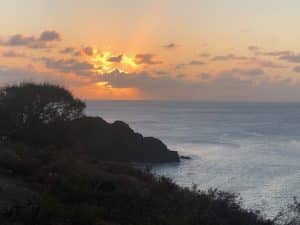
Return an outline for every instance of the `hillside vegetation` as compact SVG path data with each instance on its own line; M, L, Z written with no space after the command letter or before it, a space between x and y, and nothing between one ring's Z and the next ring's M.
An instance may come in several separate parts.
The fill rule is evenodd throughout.
M91 159L82 152L67 148L63 151L50 148L41 149L20 145L0 145L0 212L1 224L40 225L87 225L110 224L135 225L156 225L163 224L167 225L212 224L235 225L239 224L250 225L258 224L267 225L273 223L263 219L255 213L242 209L234 195L217 191L201 192L179 187L166 177L156 177L146 171L142 171L123 163L105 162Z

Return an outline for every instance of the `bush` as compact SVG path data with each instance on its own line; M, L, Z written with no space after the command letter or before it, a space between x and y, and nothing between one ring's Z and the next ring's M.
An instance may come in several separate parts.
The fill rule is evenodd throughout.
M48 84L42 84L24 83L19 85L6 86L0 90L0 122L1 126L0 131L0 136L2 140L10 140L21 139L26 134L27 134L26 138L29 138L28 134L30 134L31 130L37 129L41 130L40 128L50 124L65 121L69 121L82 117L85 105L81 100L74 98L70 92L59 86Z
M33 174L31 173L42 165L42 161L41 161L35 156L34 151L30 151L29 148L23 145L2 145L4 144L0 145L0 169L4 172L9 174L22 175L26 175Z

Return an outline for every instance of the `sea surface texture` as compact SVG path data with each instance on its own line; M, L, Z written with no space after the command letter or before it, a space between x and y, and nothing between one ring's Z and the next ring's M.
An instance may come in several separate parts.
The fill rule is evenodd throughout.
M260 211L267 216L271 217L277 214L283 207L292 202L294 196L300 196L300 104L294 103L210 103L188 102L122 101L96 101L87 103L87 115L102 116L107 121L123 120L128 123L132 128L146 136L153 136L159 138L167 144L170 149L177 150L181 155L193 157L191 160L184 160L180 163L166 164L153 167L153 171L158 174L162 174L172 178L177 184L190 187L195 183L202 191L211 188L215 188L240 194L245 207Z

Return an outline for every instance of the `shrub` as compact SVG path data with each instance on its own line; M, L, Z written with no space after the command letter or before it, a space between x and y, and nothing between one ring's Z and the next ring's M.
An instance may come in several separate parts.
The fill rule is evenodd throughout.
M0 90L0 122L1 126L0 131L0 136L2 140L18 139L27 133L27 138L31 131L49 124L73 120L82 116L85 105L81 100L74 98L70 92L60 86L48 84L43 84L23 83L19 85L6 86Z

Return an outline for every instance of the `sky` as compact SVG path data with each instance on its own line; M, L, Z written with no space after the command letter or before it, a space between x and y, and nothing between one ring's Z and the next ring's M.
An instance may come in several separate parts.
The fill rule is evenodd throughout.
M299 16L300 0L140 0L22 0L2 0L0 6L0 86L23 82L49 82L65 86L76 96L84 99L119 100L172 100L205 101L300 101L300 31L297 27Z

